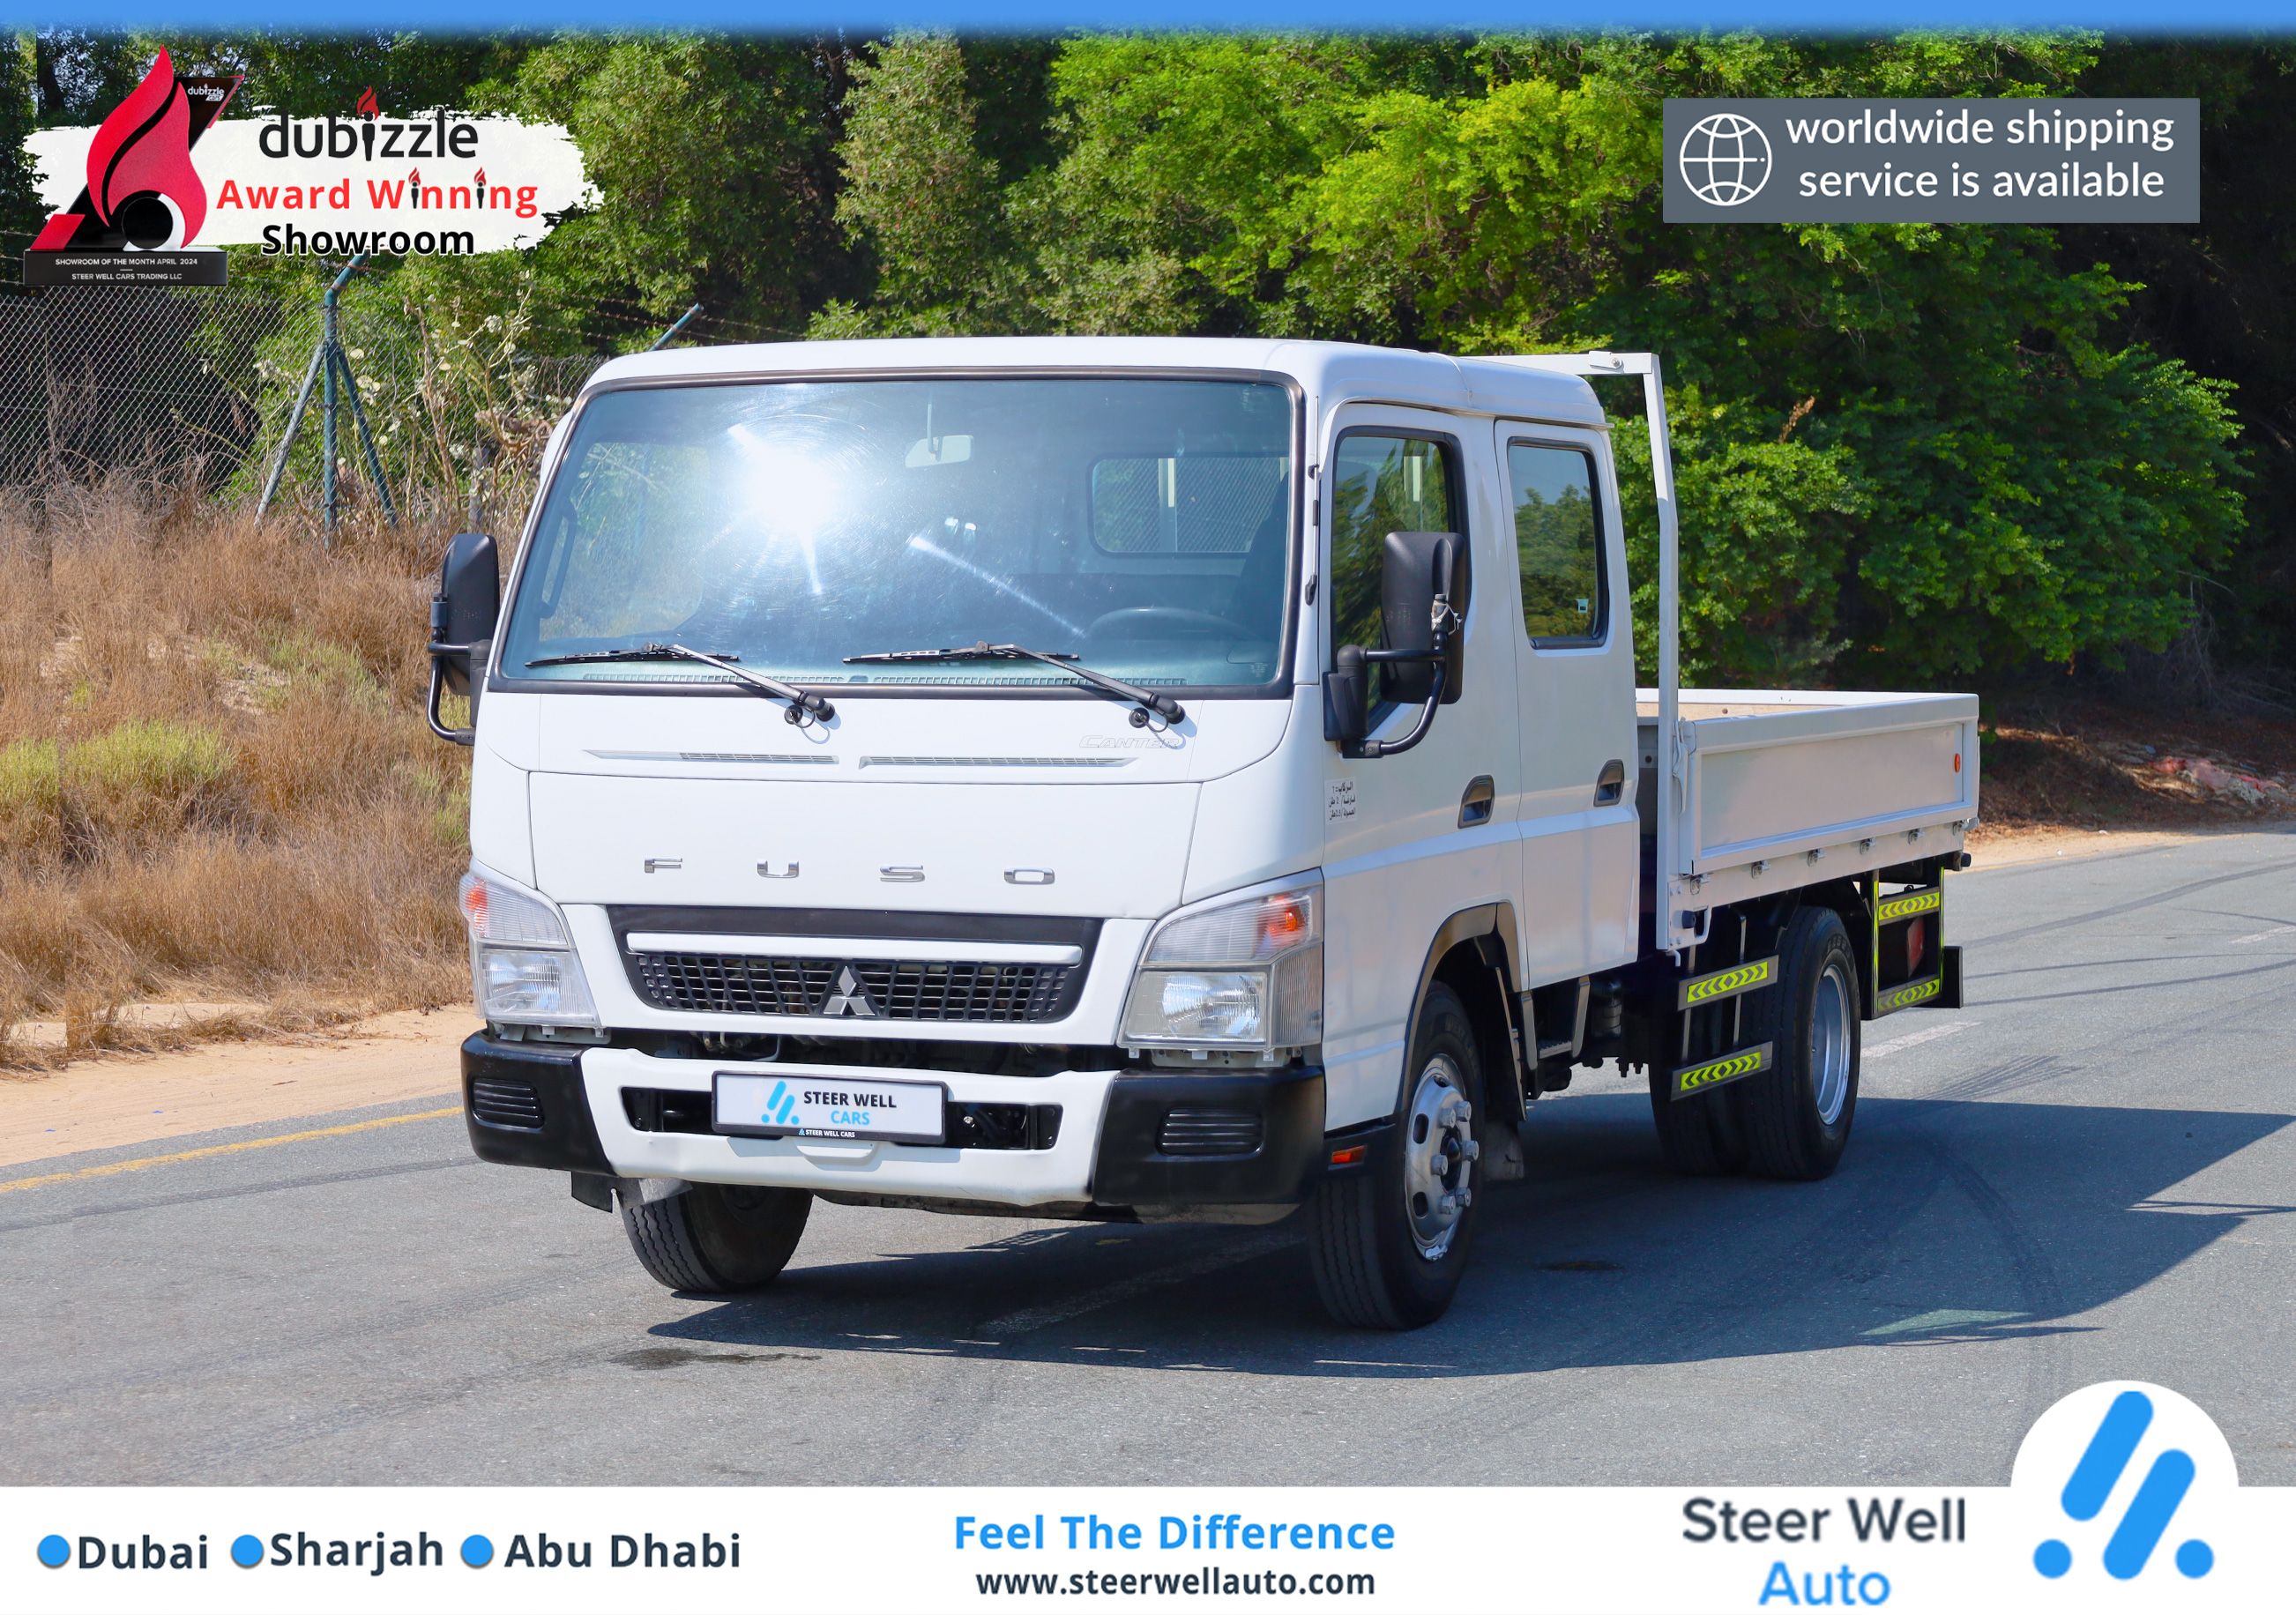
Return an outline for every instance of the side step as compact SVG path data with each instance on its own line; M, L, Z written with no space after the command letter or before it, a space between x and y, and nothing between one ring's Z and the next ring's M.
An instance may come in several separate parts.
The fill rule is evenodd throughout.
M1676 1101L1685 1099L1768 1069L1773 1062L1773 1044L1765 1043L1676 1070L1671 1078L1671 1096Z

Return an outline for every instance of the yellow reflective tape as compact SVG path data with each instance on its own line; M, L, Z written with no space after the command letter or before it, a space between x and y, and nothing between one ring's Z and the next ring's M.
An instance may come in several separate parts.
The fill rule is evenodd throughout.
M1743 1051L1679 1070L1676 1073L1674 1093L1677 1098L1758 1072L1770 1065L1771 1045L1766 1044L1757 1048Z
M1940 889L1931 889L1923 892L1910 894L1884 901L1879 908L1880 918L1886 922L1918 914L1941 909L1942 894Z
M1942 990L1942 977L1938 975L1921 982L1894 989L1883 995L1881 1005L1885 1012L1903 1008L1936 996Z
M1686 1007L1751 988L1767 982L1773 976L1775 962L1774 957L1720 971L1708 977L1691 980L1684 985L1683 1006Z

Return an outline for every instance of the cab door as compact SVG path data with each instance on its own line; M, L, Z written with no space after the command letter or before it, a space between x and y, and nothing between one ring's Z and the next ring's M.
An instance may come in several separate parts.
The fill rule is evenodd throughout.
M1636 952L1637 777L1635 669L1622 529L1608 439L1600 431L1502 420L1491 442L1505 492L1505 537L1513 619L1506 626L1518 677L1520 785L1513 814L1520 840L1523 986L1570 980L1628 962Z
M1336 413L1322 454L1316 489L1322 512L1318 602L1325 669L1339 645L1382 646L1381 583L1385 535L1394 531L1456 531L1470 543L1468 600L1464 616L1464 668L1459 699L1440 707L1431 733L1414 749L1394 757L1351 759L1325 746L1326 981L1324 1040L1328 1124L1334 1128L1390 1114L1397 1103L1408 1023L1426 951L1447 919L1466 909L1514 900L1521 876L1520 853L1505 808L1519 791L1520 749L1515 736L1516 627L1511 551L1497 545L1504 517L1487 422L1397 407L1351 405ZM1370 739L1395 739L1408 732L1420 709L1383 701L1374 685Z

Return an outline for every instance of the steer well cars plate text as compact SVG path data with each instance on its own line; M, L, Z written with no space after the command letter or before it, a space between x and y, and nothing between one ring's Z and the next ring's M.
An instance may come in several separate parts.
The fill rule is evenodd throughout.
M713 1125L719 1133L763 1137L801 1136L934 1144L942 1142L946 1090L940 1084L863 1079L853 1076L719 1072L715 1077Z

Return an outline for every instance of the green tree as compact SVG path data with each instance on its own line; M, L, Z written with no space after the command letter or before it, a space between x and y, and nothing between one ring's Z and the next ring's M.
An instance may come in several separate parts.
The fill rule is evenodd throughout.
M0 32L0 252L13 257L37 233L45 217L38 201L38 176L24 149L24 140L34 127L36 45L29 34Z
M2063 272L2046 229L1890 225L1666 227L1658 217L1659 111L1667 95L2024 94L2074 87L2096 60L2093 38L1986 37L1815 41L1727 37L1491 38L1459 53L1476 69L1469 84L1380 43L1327 38L1099 38L1071 41L1053 71L1067 136L1058 174L1044 189L1102 214L1111 250L1169 265L1167 298L1210 328L1423 343L1464 352L1636 346L1662 351L1676 383L1692 666L1742 677L1803 677L1828 667L1937 677L2165 643L2186 620L2191 578L2223 561L2242 516L2225 389L2119 334L2128 286L2101 267ZM1071 287L1046 274L1036 295L1054 305Z
M866 316L845 305L832 306L816 324L816 334L856 334L870 331L934 332L1014 326L1025 317L1012 298L1016 266L996 161L981 150L975 102L963 48L947 35L903 34L854 67L839 159L841 180L835 217L853 243L868 250L876 273Z
M528 53L514 74L483 92L483 104L566 125L603 197L599 207L559 226L533 253L536 270L551 293L569 299L627 299L654 318L667 320L697 301L714 317L796 335L808 310L847 287L850 271L834 221L834 148L850 54L840 40L662 35L619 37L567 35Z

